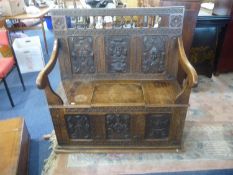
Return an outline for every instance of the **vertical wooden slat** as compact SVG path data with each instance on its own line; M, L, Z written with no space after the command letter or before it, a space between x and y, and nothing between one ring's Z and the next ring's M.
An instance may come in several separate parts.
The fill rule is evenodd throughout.
M135 71L139 73L141 73L141 65L142 59L141 61L142 55L143 40L143 37L139 36L138 36L136 40L137 40L136 43L136 69Z
M59 108L60 116L60 121L59 119L60 122L61 132L63 140L65 143L69 143L70 142L67 128L65 119L64 110L62 107L60 110Z
M97 69L98 73L104 73L106 72L105 57L105 47L104 36L98 36L97 38L96 36L96 41L95 46L94 46L98 54L96 55L98 55L97 58L98 56L97 61Z
M93 134L93 139L102 140L106 139L106 133L105 120L105 116L103 115L97 115L99 116L95 115L97 116L90 116L91 118L91 126Z
M94 60L96 68L96 72L99 72L100 67L99 62L99 44L98 46L99 42L98 44L99 40L99 37L97 36L93 36L93 48ZM95 27L94 23L93 26L94 27Z
M132 29L133 27L133 16L130 16L130 23Z
M130 51L130 62L129 60L130 68L130 73L131 73L137 72L137 65L138 67L137 63L138 65L137 60L137 55L136 51L137 53L137 48L135 47L129 47ZM136 36L132 36L130 39L130 45L132 46L136 46L137 44L137 40Z
M167 41L166 50L166 70L169 75L176 78L178 70L178 59L175 55L177 54L175 53L177 48L176 47L176 43L177 39L176 38L174 39L170 39L168 43Z
M63 144L68 144L69 142L69 138L68 136L66 127L64 117L64 109L60 109L50 108L50 112L51 114L54 127L58 143L58 144L62 145Z
M170 132L170 140L174 140L172 141L176 142L176 144L180 145L182 140L181 141L182 137L184 126L187 110L187 107L176 107L172 108L172 122L170 130L171 131L173 132Z
M136 113L134 117L133 115L131 120L132 124L132 131L131 136L132 134L132 139L136 142L140 142L140 140L143 140L145 136L145 114L137 114L136 116Z

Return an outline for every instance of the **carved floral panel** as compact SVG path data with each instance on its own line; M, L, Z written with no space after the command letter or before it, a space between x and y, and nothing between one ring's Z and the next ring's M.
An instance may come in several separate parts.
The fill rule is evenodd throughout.
M93 49L93 38L91 37L70 37L69 40L70 51L71 55L72 67L74 73L86 74L90 74L95 73L96 70L95 65Z
M54 16L52 17L53 29L56 31L63 31L67 30L66 20L65 16Z
M143 41L143 46L142 65L142 72L145 73L161 73L165 71L165 45L167 38L167 36L144 36Z
M178 14L176 15L171 15L170 18L169 26L171 27L175 27L180 28L183 26L183 15Z
M164 113L165 114L151 114L147 115L146 120L146 136L144 136L148 139L166 139L169 135L170 122L171 114L167 113L168 114Z
M91 139L90 120L88 115L77 115L75 116L67 116L65 117L68 134L71 139Z
M125 36L109 36L105 38L106 58L106 63L108 72L113 73L125 73L129 71L129 37Z
M106 117L106 126L107 138L110 139L129 139L130 137L130 116L126 114L108 114Z

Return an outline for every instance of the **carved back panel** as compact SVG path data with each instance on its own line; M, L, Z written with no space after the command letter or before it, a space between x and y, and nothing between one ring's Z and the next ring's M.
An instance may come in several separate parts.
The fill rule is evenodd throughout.
M167 76L171 77L176 76L177 62L172 56L172 48L174 43L174 39L181 36L183 27L184 7L160 7L158 8L141 8L119 9L57 9L51 11L55 37L60 39L60 48L63 55L60 57L61 75L63 79L76 77L83 80L92 79L152 79ZM173 68L176 71L168 71ZM172 76L168 74L172 72Z

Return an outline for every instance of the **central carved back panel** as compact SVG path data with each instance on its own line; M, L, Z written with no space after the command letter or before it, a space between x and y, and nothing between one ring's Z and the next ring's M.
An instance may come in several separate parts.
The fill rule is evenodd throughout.
M96 79L143 79L146 77L151 80L156 75L164 75L167 73L168 65L172 66L173 59L169 57L168 48L174 39L181 36L182 32L184 9L183 7L169 7L165 8L158 8L118 9L113 9L109 10L103 9L60 9L51 11L52 15L55 37L61 39L62 47L65 47L65 53L60 60L60 64L66 64L65 68L61 69L61 74L68 74L61 78L77 77L85 80L89 78ZM176 61L174 61L174 66L177 66Z
M129 72L129 37L127 36L109 36L105 37L105 56L106 60L105 60L108 74L109 73L124 73Z

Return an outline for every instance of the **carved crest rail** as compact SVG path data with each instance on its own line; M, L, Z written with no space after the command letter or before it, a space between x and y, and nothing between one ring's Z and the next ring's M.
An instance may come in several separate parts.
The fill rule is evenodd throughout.
M103 34L116 35L128 34L137 35L145 34L145 32L151 35L160 35L179 36L182 34L182 30L184 13L184 7L161 7L159 8L130 8L126 10L124 9L113 9L109 10L103 9L57 9L51 10L54 31L55 37L59 38L63 37L80 35L82 36L99 35Z

